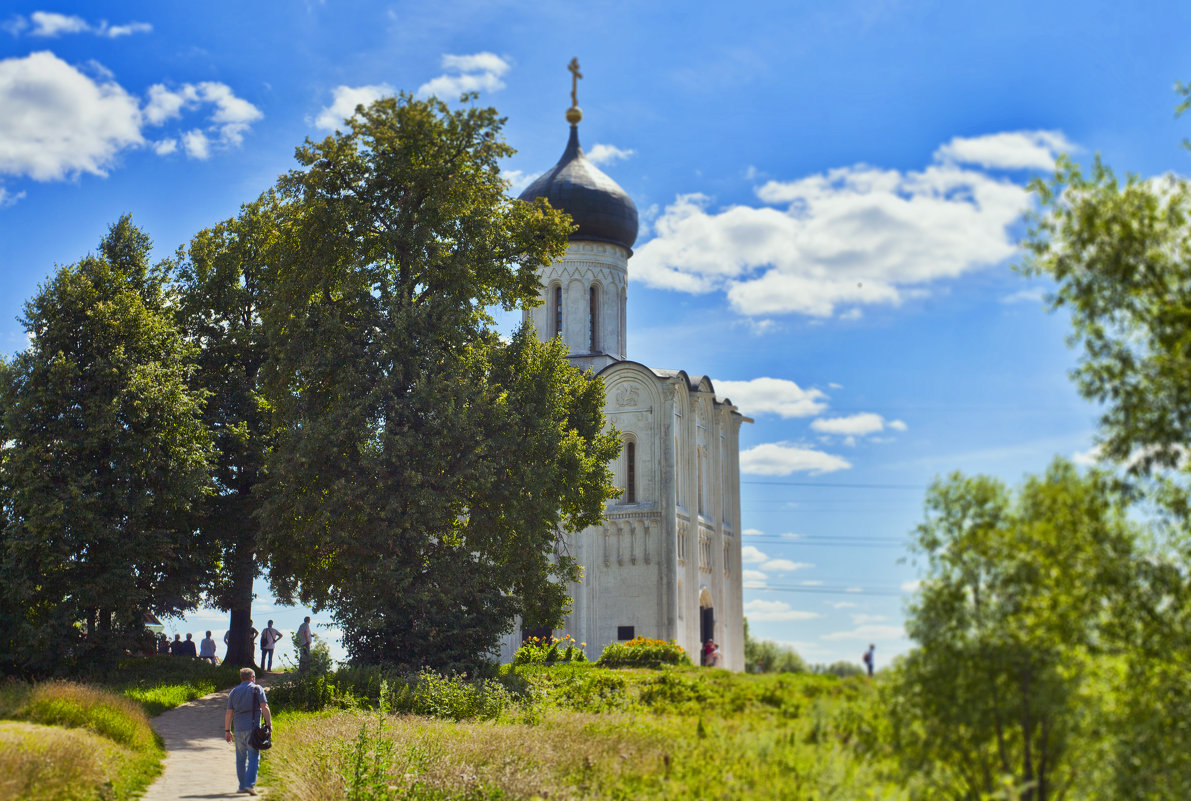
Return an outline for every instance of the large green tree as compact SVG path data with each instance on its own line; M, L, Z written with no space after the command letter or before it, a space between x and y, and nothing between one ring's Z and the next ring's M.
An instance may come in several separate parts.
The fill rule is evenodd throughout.
M26 304L24 322L30 345L10 362L0 362L0 442L4 442L0 487L4 516L0 586L13 628L4 631L8 665L24 670L49 671L96 658L102 650L129 647L144 633L142 613L176 614L194 606L211 554L193 524L193 504L206 490L210 440L200 419L202 396L188 385L195 351L184 341L169 312L164 269L149 266L150 240L125 216L112 226L96 254L63 268Z
M1003 790L1006 779L1027 800L1087 797L1105 724L1113 718L1109 678L1125 664L1119 623L1132 618L1131 594L1139 586L1137 536L1126 515L1128 499L1122 486L1106 473L1081 474L1069 463L1057 459L1043 476L1029 478L1015 495L991 477L954 475L933 485L927 495L925 520L917 529L916 550L926 573L907 620L907 632L918 645L891 673L890 732L907 776L922 786L926 798L983 799Z
M179 255L175 272L178 286L177 318L188 340L198 349L195 384L207 394L203 419L213 438L216 454L212 464L214 490L197 510L197 524L208 540L218 545L221 557L208 591L211 604L230 613L226 662L243 665L254 664L255 654L250 629L254 579L261 573L260 557L259 486L270 439L270 412L261 392L261 370L266 354L266 337L260 313L268 292L270 268L278 237L276 197L269 193L242 208L240 215L197 233Z
M1122 466L1147 493L1151 552L1138 566L1138 578L1132 587L1129 604L1116 619L1121 641L1131 644L1119 676L1116 706L1122 714L1113 727L1122 734L1107 745L1099 764L1113 766L1107 786L1115 798L1173 798L1191 783L1191 762L1184 744L1191 739L1191 696L1182 668L1191 658L1191 464L1187 459L1191 442L1191 182L1171 174L1150 180L1131 175L1121 180L1097 158L1089 172L1067 158L1061 158L1053 178L1033 184L1040 206L1025 244L1029 255L1022 267L1026 275L1051 277L1056 283L1051 307L1069 311L1072 323L1071 343L1082 351L1074 377L1082 394L1103 407L1099 436L1102 459Z
M542 344L526 329L506 344L493 331L487 308L537 302L537 270L563 254L570 222L543 202L528 204L509 199L498 161L511 154L495 111L466 104L459 110L402 95L359 109L340 133L298 149L300 168L281 178L279 189L286 204L272 297L265 311L271 350L266 366L278 437L268 463L266 503L261 513L276 593L329 609L342 629L348 652L356 660L407 665L471 664L487 655L518 614L530 625L558 623L566 608L565 583L579 576L578 566L561 545L563 531L576 531L599 520L612 490L607 464L619 445L603 428L602 385L569 367L558 344Z

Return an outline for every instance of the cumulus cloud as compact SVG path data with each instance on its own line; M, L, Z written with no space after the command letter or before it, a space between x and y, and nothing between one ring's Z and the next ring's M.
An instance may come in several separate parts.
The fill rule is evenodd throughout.
M714 381L714 386L721 397L729 398L743 412L750 415L772 413L784 418L796 418L816 415L826 409L826 395L818 389L803 389L791 380L763 377L745 381Z
M1021 303L1040 304L1045 301L1046 291L1041 288L1029 288L1012 293L1001 298L1000 302L1004 304L1014 304Z
M755 190L761 205L738 205L716 209L706 194L679 195L654 222L655 238L641 245L634 257L634 276L652 286L693 293L724 292L736 312L755 317L794 313L818 317L856 315L863 306L896 305L925 292L931 284L1001 262L1016 252L1009 230L1029 204L1023 185L993 171L1026 167L1043 169L1068 143L1054 132L1016 132L953 140L937 150L932 163L917 171L900 171L858 164L791 181L770 180Z
M752 621L779 621L808 620L820 617L819 613L792 609L789 604L779 601L773 601L758 599L744 603L743 609L745 616Z
M764 532L761 530L753 528L747 528L742 531L742 535L747 537L752 536L763 536Z
M418 88L417 94L424 96L455 97L467 92L480 91L496 91L506 86L501 78L510 68L510 64L504 59L490 52L468 55L443 55L442 66L446 73L431 80Z
M321 110L314 122L317 127L326 130L334 130L355 113L357 106L367 106L382 97L393 95L395 91L393 87L386 83L353 87L342 85L334 88L332 103Z
M921 580L916 579L910 581L904 582L900 585L900 589L904 592L909 593L917 592L921 584Z
M956 137L938 149L935 154L938 161L947 162L977 164L988 169L1016 169L1053 170L1057 153L1073 151L1074 147L1059 131L1019 131L972 137Z
M797 472L808 472L814 475L848 469L852 466L850 462L838 456L787 442L761 444L740 453L741 471L745 474L778 476L791 474Z
M790 572L807 568L813 568L814 564L797 562L791 560L771 557L754 546L748 545L742 547L741 559L743 564L757 565L757 570L744 572L757 572L762 579L766 577L765 573L760 571L779 572Z
M0 133L0 173L29 177L41 181L56 180L84 173L104 175L122 150L143 144L140 110L136 99L115 82L103 78L93 79L49 52L36 52L25 57L0 60Z
M902 420L886 420L883 416L873 413L859 413L854 415L829 418L821 418L814 420L811 424L812 430L822 433L844 436L850 438L874 434L889 429L900 431L904 431L908 428Z
M201 82L196 84L186 83L172 89L160 83L150 87L143 112L145 123L152 126L159 126L170 120L180 118L184 113L204 107L208 108L207 125L206 129L193 129L181 135L182 146L189 157L202 160L209 157L213 146L226 147L239 146L252 123L264 116L253 104L235 95L234 91L225 84L217 82ZM155 151L163 155L176 149L158 142L154 147Z
M28 20L18 15L6 22L4 28L15 35L27 30L30 36L52 38L69 34L89 33L110 38L116 38L136 33L150 33L153 27L148 23L132 22L112 26L105 20L93 24L76 15L67 15L54 12L36 11L31 14Z
M742 549L741 559L744 564L756 564L767 560L769 557L754 546L748 545L744 545Z
M612 145L604 144L596 144L586 154L587 158L594 163L599 164L608 164L627 159L636 153L631 149L622 149Z

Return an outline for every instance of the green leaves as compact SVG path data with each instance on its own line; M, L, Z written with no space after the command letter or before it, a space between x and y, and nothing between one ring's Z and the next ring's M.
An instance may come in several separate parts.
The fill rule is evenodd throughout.
M360 661L412 665L475 664L520 615L530 622L555 623L567 608L566 583L577 577L577 565L558 549L561 531L578 530L598 519L612 491L606 465L619 445L603 431L602 386L569 367L558 345L542 345L526 330L505 344L491 331L486 306L512 307L537 301L537 269L563 254L570 223L544 204L528 205L508 198L498 162L513 151L500 139L501 121L492 109L451 110L441 103L403 96L378 101L349 120L347 131L298 148L299 168L279 182L279 239L262 317L269 332L269 357L262 369L278 435L260 497L267 499L260 515L270 552L274 590L330 610L343 628L348 653Z
M204 393L189 387L195 354L165 311L160 270L147 267L149 240L124 217L112 227L96 255L61 269L26 306L25 326L32 339L28 348L0 370L0 428L6 445L0 477L0 499L6 518L0 564L3 601L15 621L13 662L40 670L50 661L78 659L77 622L132 638L127 643L112 635L92 638L91 646L136 647L144 610L169 615L194 605L208 557L187 521L192 505L206 493L210 440L200 418Z

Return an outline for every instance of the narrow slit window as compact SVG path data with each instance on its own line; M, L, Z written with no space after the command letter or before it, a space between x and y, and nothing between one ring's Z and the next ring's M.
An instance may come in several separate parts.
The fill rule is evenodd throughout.
M593 285L589 290L589 350L592 352L597 352L598 344L598 339L597 335L598 325L599 289Z
M626 445L626 491L625 495L627 503L637 503L636 482L636 475L635 442L629 441Z
M558 337L562 332L562 318L563 310L561 286L554 286L553 291L553 336Z

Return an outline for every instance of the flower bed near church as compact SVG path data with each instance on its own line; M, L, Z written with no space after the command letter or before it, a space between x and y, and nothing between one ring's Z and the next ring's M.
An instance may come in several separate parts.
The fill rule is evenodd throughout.
M569 634L562 637L529 637L518 650L514 656L514 664L547 664L580 663L588 661L584 649L587 643L577 643Z
M642 637L638 637L623 643L615 642L607 645L596 664L602 667L638 667L655 668L664 665L689 665L691 662L684 649L673 640L667 641Z

